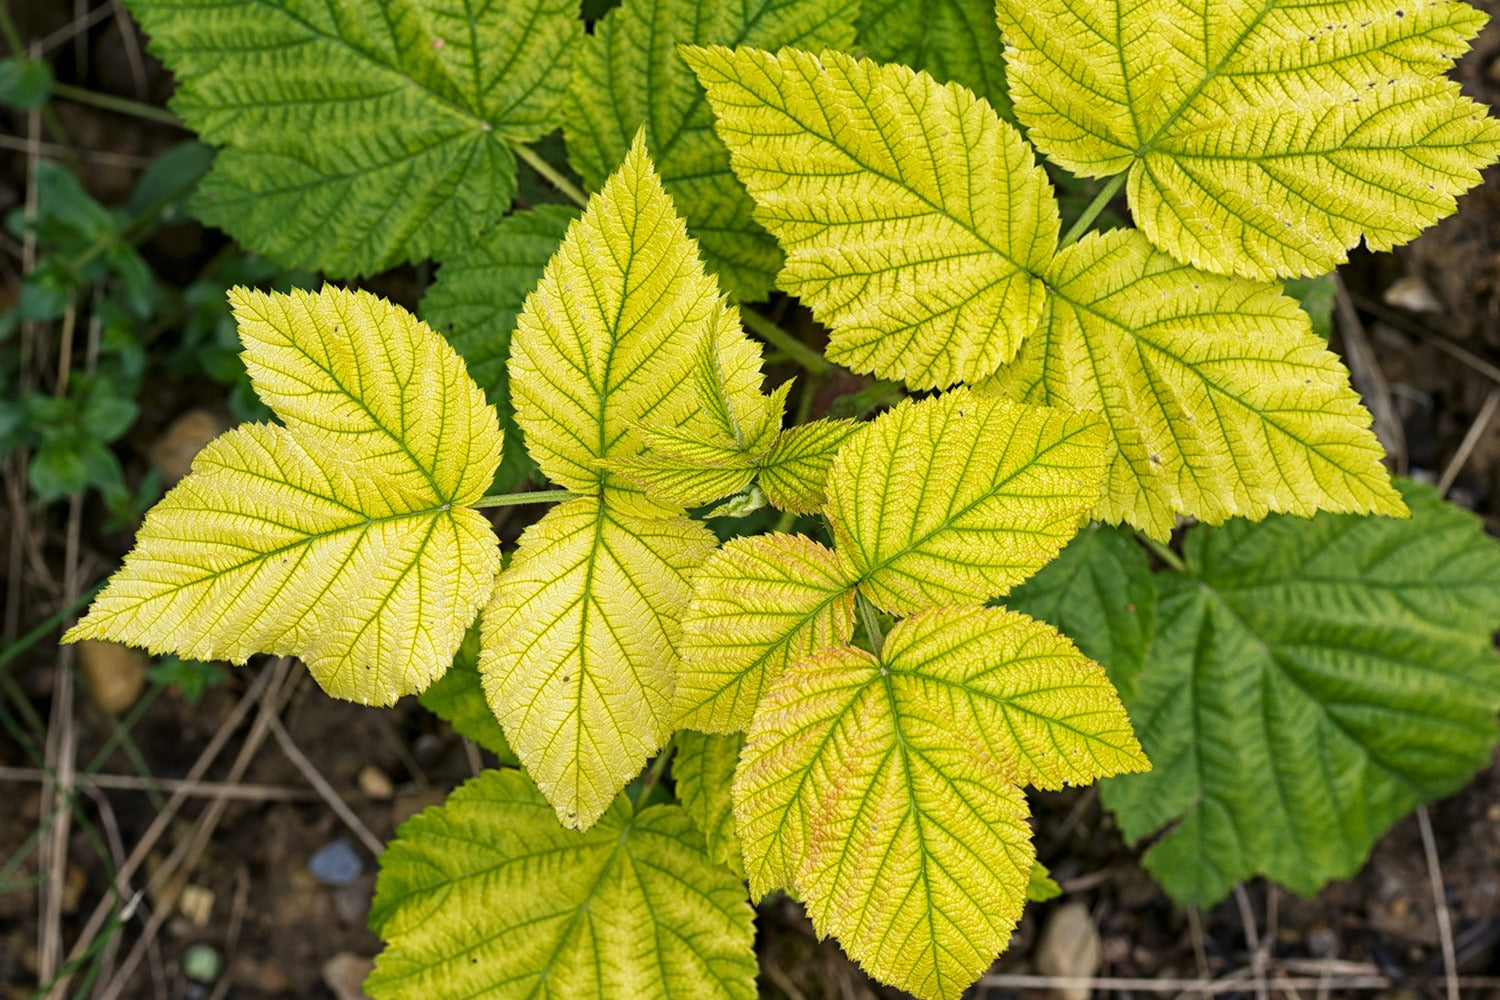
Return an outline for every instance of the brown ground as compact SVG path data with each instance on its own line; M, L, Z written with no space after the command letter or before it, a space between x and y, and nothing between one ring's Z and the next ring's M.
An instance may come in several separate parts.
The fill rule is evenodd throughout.
M250 711L194 793L155 841L144 868L153 873L214 813L212 792L228 786L257 799L228 801L185 880L203 911L170 910L120 994L129 997L331 997L324 967L339 955L350 969L377 951L379 941L363 927L374 870L372 857L291 761L300 754L380 841L391 837L398 822L471 774L476 755L446 727L408 700L393 710L372 710L328 699L296 667L262 700L251 684L276 668L269 662L239 671L195 706L170 693L158 695L128 726L137 759L116 750L99 773L182 779L242 699L277 704L294 752L288 755ZM1102 940L1100 976L1163 980L1253 969L1241 902L1248 906L1273 992L1288 996L1442 996L1444 971L1427 865L1415 817L1384 838L1363 873L1306 901L1259 883L1195 920L1163 899L1090 791L1034 795L1039 853L1068 891L1061 901L1029 908L1013 945L976 995L1012 995L1028 982L1003 976L1032 974L1040 929L1065 903L1083 903ZM1446 468L1500 375L1500 172L1465 199L1459 214L1395 256L1357 258L1343 274L1360 312L1360 330L1345 326L1335 344L1370 343L1401 427L1410 472L1435 478ZM1430 812L1465 996L1500 996L1500 770L1497 764ZM0 730L0 884L0 961L0 997L30 997L37 986L37 854L28 843L40 821L41 787L23 769L33 765L14 736ZM66 852L63 947L70 948L109 884L110 872L159 815L161 804L139 790L110 788L83 796ZM810 998L896 996L871 985L827 942L819 944L796 905L778 898L760 908L764 995ZM0 537L9 540L19 515L24 551L0 559L6 589L17 592L22 632L63 604L67 505L16 507L9 468ZM161 102L171 85L120 17L107 13L93 26L51 50L60 78L112 93ZM42 643L7 667L25 701L43 720L68 701L78 762L88 761L119 725L83 693L58 687L59 650ZM172 129L58 100L58 122L76 148L150 157L182 136ZM221 406L218 387L163 378L148 385L139 423L122 445L130 475L143 473L151 445L174 418L194 405ZM1451 495L1500 529L1500 421L1493 423L1463 464ZM151 263L172 280L185 281L223 242L191 226L178 226L145 247ZM85 509L78 577L85 583L106 574L130 540ZM310 854L342 836L356 843L367 873L343 890L322 885L307 872ZM1500 107L1500 29L1491 29L1459 70L1469 92ZM139 167L85 155L88 189L105 204L121 202ZM41 38L68 25L66 4L11 4L25 38ZM214 987L188 981L183 956L195 944L208 944L224 957L225 973ZM0 150L0 212L19 202L28 168L24 154ZM162 893L150 893L127 928L108 936L116 970L137 942ZM1403 277L1419 280L1434 300L1433 311L1414 313L1384 304L1391 286ZM21 261L8 239L0 250L0 293L8 302ZM412 305L420 275L404 272L389 279L387 293ZM1359 976L1383 978L1382 990L1353 990ZM25 135L25 117L13 118L6 135ZM1142 987L1118 983L1110 992L1144 995ZM1254 995L1253 976L1246 979L1236 995ZM1452 344L1478 361L1460 361Z

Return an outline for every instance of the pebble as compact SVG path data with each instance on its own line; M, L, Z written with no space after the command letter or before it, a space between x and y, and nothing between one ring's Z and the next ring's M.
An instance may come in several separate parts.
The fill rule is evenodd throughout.
M183 956L183 972L188 978L197 982L207 983L216 980L222 968L222 959L216 949L209 945L200 943L187 948Z
M206 927L210 921L215 900L215 894L212 890L196 885L186 885L178 897L178 909L197 928L201 929Z
M92 700L103 710L117 716L132 706L140 696L146 683L150 661L144 652L116 643L92 640L77 643L77 660L84 685Z
M221 417L206 409L197 408L185 412L172 422L150 447L148 456L153 466L161 476L164 486L174 485L186 475L196 454L210 441L228 429L228 424Z
M310 873L322 883L337 887L351 885L363 872L363 864L353 844L345 838L339 838L315 852L309 859L307 867Z
M1386 303L1415 313L1436 313L1442 311L1442 306L1430 288L1419 276L1407 275L1396 280L1384 291L1383 298Z
M1071 978L1092 977L1098 970L1102 955L1102 941L1087 906L1080 902L1070 902L1056 908L1046 922L1034 955L1034 960L1039 971L1048 976ZM1088 987L1054 987L1049 993L1060 1000L1086 1000L1091 995Z
M358 771L356 779L358 786L365 797L372 800L385 801L392 799L394 792L394 786L390 778L379 768L372 764L367 764Z
M323 963L321 972L324 983L338 1000L365 1000L365 995L362 990L362 984L374 967L373 960L348 952L340 952Z

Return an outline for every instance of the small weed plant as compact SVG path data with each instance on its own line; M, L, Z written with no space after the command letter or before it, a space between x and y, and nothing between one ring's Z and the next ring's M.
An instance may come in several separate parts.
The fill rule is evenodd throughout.
M1306 893L1357 868L1379 835L1415 805L1455 789L1489 759L1500 696L1500 550L1426 486L1391 480L1349 376L1279 280L1327 273L1360 241L1377 250L1407 241L1448 213L1500 150L1500 127L1443 75L1484 21L1456 0L999 0L626 1L587 26L572 1L129 2L179 83L174 109L217 151L193 210L278 265L347 278L427 258L442 265L417 317L363 290L229 291L251 385L275 418L224 433L146 516L132 553L67 639L107 638L202 660L295 654L332 696L381 705L412 693L503 761L405 824L383 857L370 923L388 943L365 987L371 997L754 997L753 899L784 889L873 976L924 997L959 997L1005 947L1026 901L1056 891L1034 857L1025 790L1096 782L1128 838L1155 837L1144 862L1177 901L1209 905L1256 874ZM823 355L757 307L796 297L829 333ZM504 553L486 507L552 504ZM834 365L882 380L813 420ZM1122 192L1134 227L1092 228ZM802 365L801 385L763 375L768 360Z

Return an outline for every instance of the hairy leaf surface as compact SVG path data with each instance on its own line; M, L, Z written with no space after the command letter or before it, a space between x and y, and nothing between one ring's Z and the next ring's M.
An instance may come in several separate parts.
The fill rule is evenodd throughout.
M1002 118L1015 120L1005 80L1003 49L992 0L863 0L858 23L858 43L863 52L879 63L900 63L929 73L940 82L957 82L987 100Z
M516 189L516 163L509 144L533 141L558 126L573 53L583 30L571 0L528 0L473 6L435 0L349 0L336 4L289 0L240 3L221 0L131 0L129 6L151 39L151 47L180 81L172 106L219 153L194 205L200 218L285 266L317 268L337 277L365 274L460 247L507 210Z
M735 815L753 892L786 885L798 891L819 934L832 934L874 976L925 997L958 997L1005 945L1023 906L1035 861L1020 782L1051 787L1148 767L1105 672L1048 625L1004 609L956 608L920 613L894 626L879 658L852 647L823 651L793 665L772 685L750 729L734 785Z
M827 357L854 370L905 381L912 388L935 388L983 378L1009 359L1043 316L1046 292L1040 276L1057 247L1059 220L1050 185L1021 135L969 92L901 66L881 65L830 51L821 55L711 47L683 50L706 89L736 174L757 202L756 219L778 238L788 258L777 284L806 302L831 332Z
M1126 697L1134 692L1134 685L1146 662L1156 628L1155 585L1145 553L1126 530L1097 522L1081 531L1056 558L1006 596L1006 606L1052 624L1077 644L1083 653L1104 666L1116 688Z
M1500 618L1500 546L1482 534L1474 518L1440 502L1428 487L1403 484L1410 521L1321 514L1310 521L1286 517L1191 530L1184 550L1191 572L1160 577L1157 636L1148 665L1127 703L1156 771L1105 785L1104 795L1127 836L1137 838L1174 824L1144 858L1172 896L1185 903L1212 904L1242 880L1261 874L1306 895L1362 865L1376 839L1416 805L1452 791L1489 762L1500 698L1500 663L1491 640Z
M1090 236L1059 253L1048 275L1054 296L1047 324L1024 345L1018 359L985 386L1026 401L1101 413L1112 437L1104 494L1094 516L1110 521L1124 520L1164 539L1180 512L1214 524L1236 515L1257 519L1274 510L1308 516L1318 509L1400 515L1402 506L1380 461L1383 451L1369 428L1371 417L1349 385L1347 371L1311 329L1306 315L1274 285L1204 273L1155 250L1136 230L1119 230Z
M493 412L451 348L416 318L369 293L329 288L319 293L268 294L236 288L231 294L253 386L285 425L244 425L218 438L195 457L191 473L150 511L123 566L65 639L108 638L197 659L242 662L257 652L300 656L328 693L364 703L389 704L403 694L419 692L447 668L500 569L500 553L488 521L466 506L482 496L500 460L501 436Z
M760 464L758 482L770 503L779 509L800 514L810 514L819 511L825 502L825 488L828 471L838 450L851 435L862 428L861 424L845 419L821 419L788 428L782 432Z
M578 212L567 206L545 205L509 216L469 245L447 257L419 307L424 320L446 337L464 359L470 375L486 392L488 398L496 407L509 443L495 485L495 492L508 492L535 472L536 464L521 445L521 436L515 424L506 369L512 333L526 297L537 285L546 266Z
M701 525L684 517L648 518L613 509L596 498L580 498L557 506L523 534L520 547L499 580L482 620L480 666L489 700L514 750L567 826L586 829L596 821L624 784L666 740L674 726L672 708L681 617L689 599L689 577L714 549L715 537Z
M743 733L718 735L682 730L676 738L677 752L671 764L676 793L684 809L705 837L708 854L715 861L725 865L739 877L745 877L739 838L734 826L731 791L733 775L744 743Z
M1260 0L1131 0L1118 4L1078 4L1062 0L999 0L998 14L1007 42L1009 79L1017 113L1037 147L1057 164L1086 177L1127 172L1131 215L1156 245L1189 263L1215 271L1264 278L1331 271L1361 238L1373 250L1390 249L1455 210L1455 196L1480 182L1479 171L1500 153L1500 126L1443 75L1485 21L1484 15L1458 0L1341 0L1283 3Z
M853 580L842 567L834 552L803 536L772 534L731 540L711 556L694 577L692 601L683 620L682 662L678 675L676 698L679 725L716 733L746 729L762 694L788 664L813 652L848 643L854 627Z
M383 856L370 923L388 943L364 988L376 1000L418 1000L456 996L572 1000L579 997L688 996L722 1000L754 1000L753 912L736 877L705 855L702 838L679 806L654 806L636 814L622 795L593 829L584 833L559 828L546 801L520 771L486 771L454 792L442 807L429 809L404 824Z
M846 578L858 580L861 592L882 609L897 615L952 604L979 603L1002 594L1045 564L1071 539L1097 500L1103 460L1103 435L1095 417L981 397L960 389L919 402L905 401L877 419L842 448L829 471L827 513Z
M605 463L637 455L645 447L640 428L710 430L695 373L705 350L722 366L724 387L736 397L733 404L745 413L760 403L759 349L746 338L736 311L728 305L698 259L694 245L655 174L639 133L622 166L591 200L582 217L574 223L518 319L509 366L517 421L524 431L528 449L550 480L570 489L591 493L619 485Z
M598 188L623 159L637 129L643 126L665 187L700 244L707 267L736 299L749 302L765 298L783 261L775 242L752 218L753 204L730 169L728 152L713 132L711 113L692 75L677 53L678 44L750 45L773 50L789 45L816 51L825 47L846 48L853 42L857 0L740 0L730 3L707 0L627 0L600 21L578 55L566 105L566 134L570 161L591 188Z

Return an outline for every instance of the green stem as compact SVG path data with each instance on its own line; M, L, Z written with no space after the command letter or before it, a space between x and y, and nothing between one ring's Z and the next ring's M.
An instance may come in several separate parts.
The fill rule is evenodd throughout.
M748 307L740 307L742 323L751 329L806 370L815 375L824 375L833 370L833 366L816 351L801 342L773 321Z
M516 144L511 147L514 154L550 183L560 192L572 200L580 207L584 207L588 200L588 196L548 162L528 146L521 144Z
M5 4L0 4L0 31L4 36L14 55L18 57L27 57L27 50L18 29Z
M638 814L645 805L650 795L659 784L665 772L667 764L675 752L675 735L662 749L657 755L643 780L641 787L634 804L634 812Z
M558 489L484 496L467 506L475 509L521 505L533 503L554 503L585 496L586 494L564 489Z
M1187 572L1187 566L1184 560L1167 545L1138 530L1134 533L1142 543L1161 559L1163 563L1173 570L1180 573Z
M178 117L169 110L141 102L64 83L55 83L52 90L55 95L73 101L183 129L188 128Z
M1113 176L1089 204L1063 237L1059 248L1067 247L1082 237L1090 228L1097 218L1119 192L1128 176L1128 172Z
M856 592L856 604L861 623L874 654L879 657L883 644L884 639L879 622L879 612L874 606L862 593Z
M0 668L45 637L94 597L104 587L102 582L90 587L38 625L0 651Z

